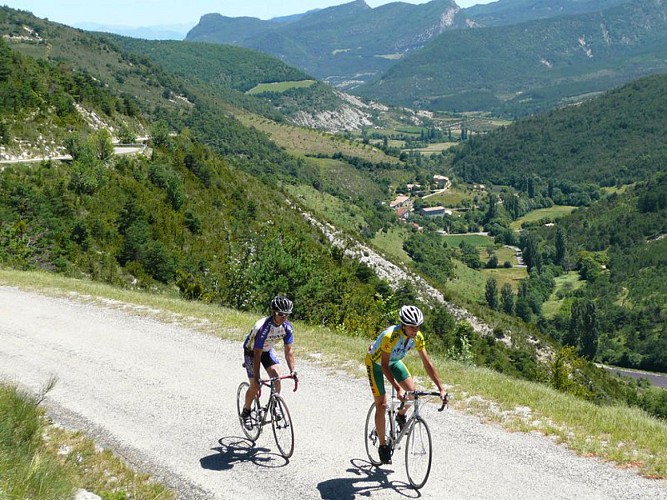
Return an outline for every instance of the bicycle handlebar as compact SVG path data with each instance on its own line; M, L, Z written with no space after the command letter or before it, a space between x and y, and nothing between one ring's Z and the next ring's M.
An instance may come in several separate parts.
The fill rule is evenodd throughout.
M293 393L298 389L298 377L294 374L289 375L274 377L258 381L260 385L263 385L269 387L277 381L287 379L294 379L294 386Z
M407 391L406 394L411 394L417 397L424 396L436 396L440 397L440 393L433 391L421 391L417 390L415 391ZM442 404L438 410L439 412L443 411L448 404L449 399L449 395L450 394L446 393L444 399L442 399Z

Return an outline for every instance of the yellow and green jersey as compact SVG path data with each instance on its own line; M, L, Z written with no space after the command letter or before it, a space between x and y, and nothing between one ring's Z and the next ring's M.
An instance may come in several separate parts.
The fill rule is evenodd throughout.
M425 349L425 338L420 330L414 339L407 336L403 331L400 325L394 325L383 331L369 348L368 354L373 362L377 364L381 364L382 353L390 353L390 364L400 360L414 347L419 351Z

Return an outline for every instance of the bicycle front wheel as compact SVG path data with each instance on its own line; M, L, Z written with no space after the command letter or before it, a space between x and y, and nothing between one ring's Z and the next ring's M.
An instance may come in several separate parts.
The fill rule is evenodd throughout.
M292 456L294 448L294 430L292 420L286 404L284 400L278 393L273 396L272 413L272 426L276 444L282 456L287 459Z
M239 386L237 392L237 413L242 430L248 439L254 442L258 439L262 427L260 405L259 400L256 395L251 405L250 424L248 427L241 416L245 404L246 394L250 387L248 382L242 382Z
M365 427L365 445L368 458L372 465L378 466L382 463L379 456L380 439L376 431L375 418L376 407L374 402L370 407L366 418ZM389 429L389 423L385 412L385 435Z
M410 483L415 489L419 489L424 486L430 473L432 457L432 444L430 431L425 421L418 417L407 434L405 459L407 475Z

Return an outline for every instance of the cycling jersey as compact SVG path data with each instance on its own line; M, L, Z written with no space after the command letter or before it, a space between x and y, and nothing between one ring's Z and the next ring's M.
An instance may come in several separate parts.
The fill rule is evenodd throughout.
M287 319L282 325L276 326L272 323L272 317L268 316L257 321L246 338L243 344L244 350L249 351L256 349L261 349L266 352L271 351L275 343L282 339L284 344L293 344L293 327Z
M419 330L414 339L407 336L403 331L400 325L394 325L383 331L369 348L368 354L372 362L377 364L381 364L382 352L390 353L390 364L402 359L413 346L419 351L425 349L425 341L422 333Z

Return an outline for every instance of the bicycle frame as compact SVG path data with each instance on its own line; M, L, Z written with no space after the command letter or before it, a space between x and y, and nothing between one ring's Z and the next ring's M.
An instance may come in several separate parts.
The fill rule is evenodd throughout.
M256 398L261 398L262 387L270 387L270 394L267 403L263 406L260 405L261 418L259 422L260 429L271 422L268 418L272 413L272 409L275 403L275 397L278 393L275 388L276 383L280 380L289 379L294 379L294 386L293 393L298 389L298 379L292 375L285 375L287 376L274 377L259 381L260 386Z
M258 381L259 389L253 400L251 414L252 425L246 426L243 421L242 412L245 402L245 395L250 387L248 382L242 382L237 391L237 409L240 423L247 438L254 443L259 437L265 425L271 424L276 444L282 456L288 460L294 451L294 430L290 413L285 401L276 389L277 381L289 378L294 379L294 392L298 387L298 380L294 374L289 376L275 377ZM267 402L262 406L259 401L262 387L268 387L270 392Z
M385 423L385 443L390 446L392 456L405 437L405 465L409 482L416 489L423 487L427 480L431 469L432 451L432 445L431 434L427 423L420 413L423 396L440 396L440 392L418 391L420 390L406 392L407 404L413 405L412 411L407 419L403 428L399 430L396 421L396 415L406 404L405 400L399 402L392 387L392 394L384 415ZM376 404L374 402L368 410L365 426L365 445L367 454L372 465L379 466L383 462L378 457L378 450L381 440L375 427L375 418L377 410ZM443 411L449 399L446 394L438 411Z
M395 388L392 385L392 390L391 399L388 404L388 412L390 416L389 421L388 444L393 448L397 447L408 433L416 421L421 419L420 412L420 398L424 396L440 396L440 392L415 390L405 392L405 399L401 402L396 396ZM398 430L395 419L398 412L407 405L413 405L412 412L401 430ZM448 402L446 397L438 411L443 411ZM412 396L412 400L406 401L409 396ZM400 402L397 409L395 405Z

